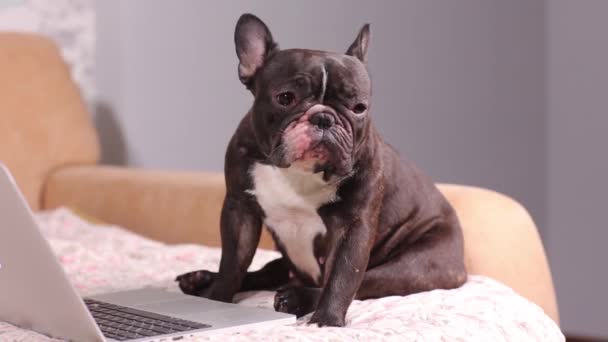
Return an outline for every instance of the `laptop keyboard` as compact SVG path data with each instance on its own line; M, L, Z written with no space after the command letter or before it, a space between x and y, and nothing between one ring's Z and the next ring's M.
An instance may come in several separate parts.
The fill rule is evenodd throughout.
M146 337L183 332L211 327L210 325L171 317L144 311L89 299L84 299L84 301L100 328L104 336L121 341Z

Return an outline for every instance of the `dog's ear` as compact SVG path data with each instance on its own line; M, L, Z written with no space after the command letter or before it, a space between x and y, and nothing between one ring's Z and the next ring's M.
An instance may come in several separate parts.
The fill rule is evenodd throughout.
M364 63L368 62L367 61L367 55L368 47L370 39L370 24L365 24L360 30L354 42L350 46L345 54L356 57Z
M252 14L242 14L237 23L234 36L237 56L239 60L238 73L240 81L249 87L255 74L264 63L266 58L273 52L278 50L278 46L274 41L268 28L259 18Z

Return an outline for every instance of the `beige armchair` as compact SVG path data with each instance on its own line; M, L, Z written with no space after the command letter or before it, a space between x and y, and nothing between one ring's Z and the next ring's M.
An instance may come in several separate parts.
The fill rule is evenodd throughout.
M219 246L219 214L224 193L224 182L222 174L207 172L168 172L96 165L99 154L99 146L96 133L78 90L70 78L69 71L52 42L40 36L11 33L0 33L0 161L8 166L32 208L38 210L66 206L84 215L109 223L120 225L146 236L169 243L196 243ZM551 276L544 250L534 223L525 209L513 199L489 190L457 185L438 185L441 190L456 209L464 229L466 264L470 273L486 275L505 283L523 296L536 303L557 322L558 313ZM260 243L260 248L273 248L271 240L266 234Z

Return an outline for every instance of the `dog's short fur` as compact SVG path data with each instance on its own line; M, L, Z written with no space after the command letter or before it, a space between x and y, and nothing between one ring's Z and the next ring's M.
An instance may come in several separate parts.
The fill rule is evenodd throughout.
M222 256L219 272L197 271L178 276L179 286L186 293L230 302L237 291L269 289L278 289L275 299L275 310L302 315L315 311L310 322L330 326L343 326L346 312L352 300L395 295L405 295L438 288L456 288L466 280L463 256L463 236L455 213L431 181L410 163L399 158L397 152L382 140L370 118L371 82L366 66L367 50L370 34L369 25L365 25L345 54L299 49L280 50L265 24L253 15L245 14L238 21L235 34L239 78L255 96L253 106L242 120L228 146L225 163L227 192L221 216ZM247 272L258 243L263 223L270 230L283 257L269 263L259 271Z

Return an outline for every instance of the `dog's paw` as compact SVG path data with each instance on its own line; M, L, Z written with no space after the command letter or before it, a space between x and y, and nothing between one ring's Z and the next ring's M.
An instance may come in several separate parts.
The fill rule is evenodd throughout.
M319 291L316 289L293 286L285 286L277 290L274 301L274 307L276 311L297 315L297 317L301 317L313 311L316 305Z
M274 305L275 310L277 311L296 315L299 318L311 312L316 308L321 292L321 288L314 288L288 285L278 289L275 296Z
M181 290L186 294L192 295L199 296L214 282L217 276L217 273L204 270L200 270L183 274L176 277L175 281L177 281Z
M274 307L277 312L280 312L298 315L297 313L300 311L300 299L296 290L294 287L284 287L278 289L275 296L274 301Z
M326 326L331 327L341 327L345 326L345 321L344 317L341 317L332 313L322 310L317 310L312 316L308 324L316 324L320 327Z

